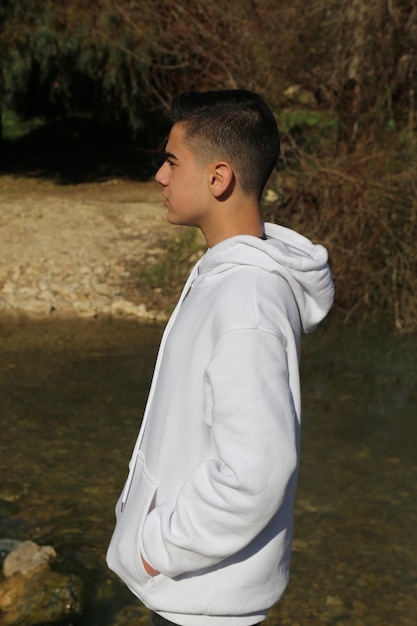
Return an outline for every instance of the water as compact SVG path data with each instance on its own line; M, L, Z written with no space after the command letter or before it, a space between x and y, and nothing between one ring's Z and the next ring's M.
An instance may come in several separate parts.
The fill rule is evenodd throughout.
M303 400L302 459L295 514L295 532L291 582L282 600L271 612L264 626L345 626L417 626L417 495L416 418L417 384L416 337L395 338L388 332L325 328L304 340L302 371ZM126 474L126 467L137 432L162 331L160 326L118 321L52 322L0 322L0 426L0 536L54 544L62 566L87 578L88 598L83 626L111 626L121 623L120 609L127 606L128 623L143 623L147 612L129 613L135 598L108 572L103 558L114 524L113 508Z

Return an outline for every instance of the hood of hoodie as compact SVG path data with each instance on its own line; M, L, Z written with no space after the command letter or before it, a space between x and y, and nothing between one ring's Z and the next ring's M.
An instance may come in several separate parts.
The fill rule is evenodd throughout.
M310 240L290 229L275 224L265 223L266 240L246 235L239 235L223 241L208 250L200 262L198 272L202 279L205 273L213 274L226 271L236 265L254 266L282 276L290 286L297 304L304 333L312 332L327 314L333 304L334 288L328 261L327 251L321 244L313 244Z

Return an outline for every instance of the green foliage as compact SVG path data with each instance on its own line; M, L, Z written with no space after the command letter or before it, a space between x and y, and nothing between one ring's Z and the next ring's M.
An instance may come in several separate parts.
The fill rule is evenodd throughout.
M201 255L204 247L197 229L189 227L185 229L167 248L163 257L151 267L142 269L138 274L138 288L152 309L170 308L178 295L193 265Z
M4 111L2 117L3 138L10 141L20 139L38 127L42 126L44 122L42 119L34 119L29 122L23 122L14 111Z
M302 150L308 153L317 154L317 151L324 152L326 149L334 154L334 148L336 141L338 126L338 120L336 115L331 111L314 110L304 109L285 109L278 116L278 123L282 139L283 148L282 153L282 160L285 164L289 159L294 165L298 160L291 159L291 155L295 147L298 152Z
M77 1L69 3L63 0L39 4L29 0L21 0L8 6L5 12L5 24L0 36L2 104L4 108L14 108L23 116L30 117L43 115L51 119L64 116L92 113L103 119L117 119L130 124L132 129L139 129L144 121L144 110L147 97L142 74L146 74L146 63L133 63L128 51L137 47L137 31L125 28L121 16L104 0L98 3Z
M286 109L281 112L278 118L278 121L281 132L290 132L293 127L298 125L316 128L318 133L320 134L324 132L329 128L333 129L337 124L337 117L331 112L317 110L303 109Z

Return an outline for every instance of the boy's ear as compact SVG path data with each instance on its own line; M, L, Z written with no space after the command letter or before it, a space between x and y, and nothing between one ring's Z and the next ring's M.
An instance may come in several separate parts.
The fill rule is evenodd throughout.
M235 184L235 176L231 166L226 162L223 161L219 162L215 162L210 170L210 176L209 185L212 195L217 198L230 194Z

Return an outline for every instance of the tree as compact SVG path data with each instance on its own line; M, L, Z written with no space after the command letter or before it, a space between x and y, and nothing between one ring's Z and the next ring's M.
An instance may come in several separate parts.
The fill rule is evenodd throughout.
M362 134L371 132L377 117L383 125L391 117L401 124L415 125L415 88L417 69L417 6L410 0L341 0L294 0L290 3L278 3L273 0L230 0L227 6L212 0L47 0L41 3L31 0L6 0L0 8L1 97L3 105L15 108L28 117L41 114L49 117L86 113L124 121L137 131L143 128L150 112L165 111L174 93L192 88L205 89L239 86L259 90L278 109L288 104L283 94L287 86L297 84L315 94L318 104L336 112L340 119L339 143L349 143L352 150Z
M24 117L43 116L53 118L89 113L107 119L128 120L134 129L141 124L141 114L148 98L142 77L146 77L146 66L143 62L134 64L125 50L138 47L137 34L123 27L121 15L109 9L110 3L75 0L71 2L60 0L45 2L41 6L32 0L21 0L5 6L3 28L0 36L2 99L4 106L15 109Z
M85 1L49 0L40 5L33 0L19 0L5 5L3 29L1 35L3 102L28 117L39 115L54 117L87 112L127 120L133 129L140 129L148 112L166 110L173 94L181 90L241 87L257 89L266 95L277 84L271 68L271 44L277 50L285 27L270 6L260 7L261 3L233 0L226 8L213 0L153 0Z

